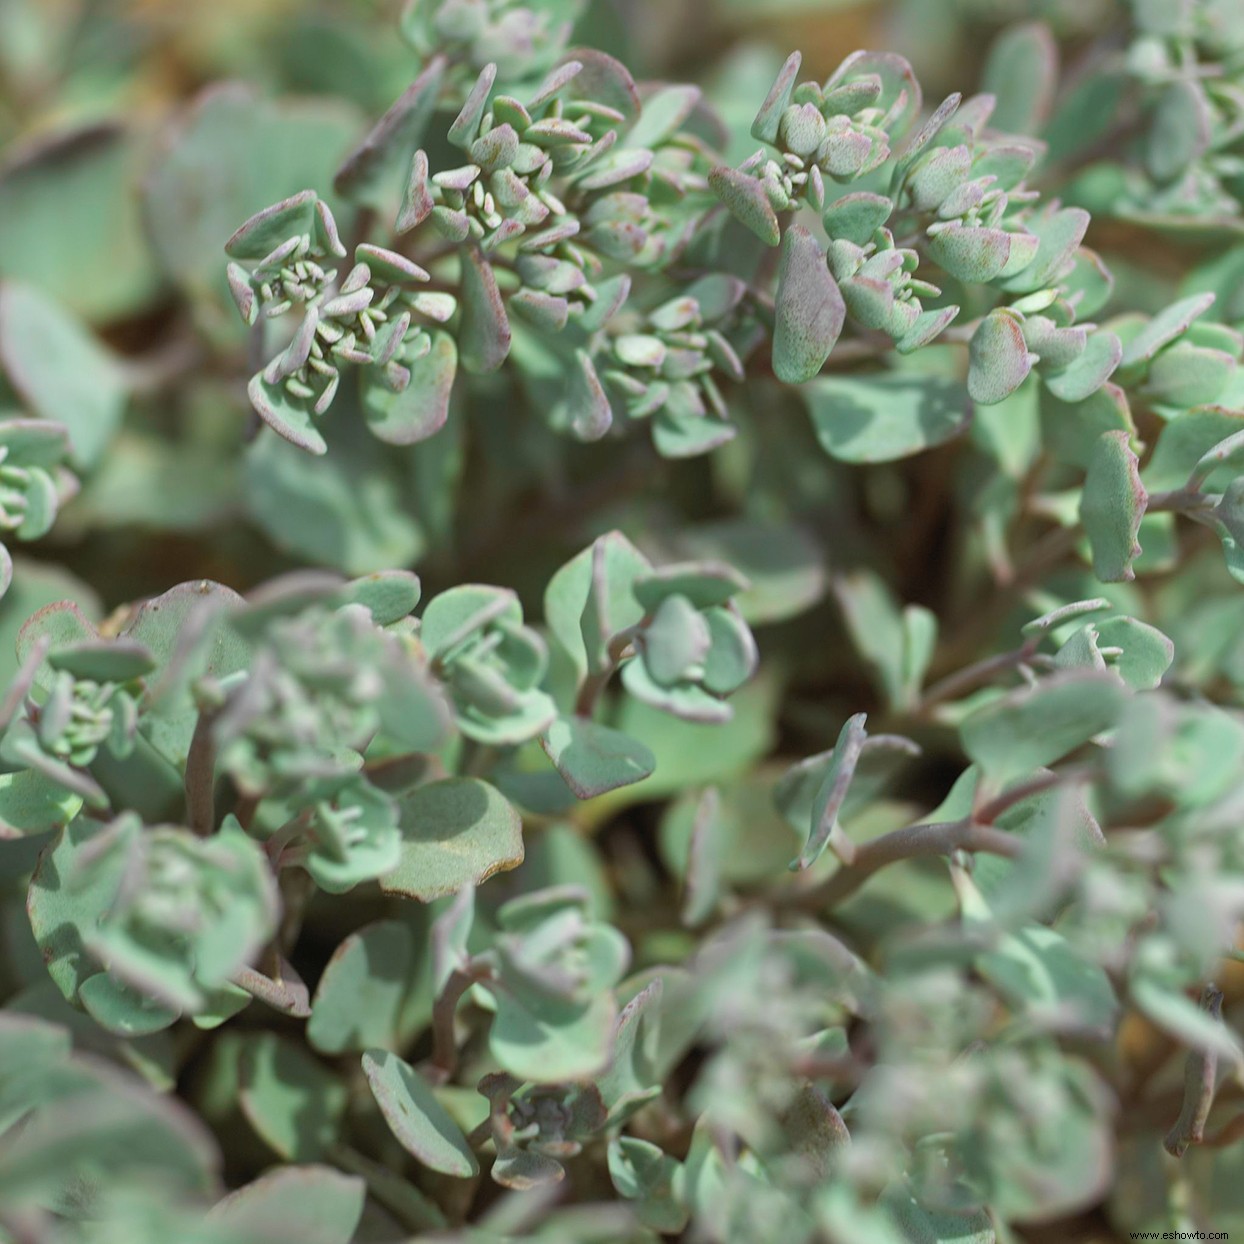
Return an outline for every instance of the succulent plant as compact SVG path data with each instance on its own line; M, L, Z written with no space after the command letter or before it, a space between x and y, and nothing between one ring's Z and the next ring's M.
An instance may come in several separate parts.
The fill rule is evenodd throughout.
M619 10L578 0L412 0L403 6L217 6L186 0L171 24L138 7L9 2L0 24L0 569L0 1244L235 1244L475 1241L892 1244L1223 1234L1243 1221L1236 1178L1243 1135L1244 383L1244 19L1238 0L671 0Z

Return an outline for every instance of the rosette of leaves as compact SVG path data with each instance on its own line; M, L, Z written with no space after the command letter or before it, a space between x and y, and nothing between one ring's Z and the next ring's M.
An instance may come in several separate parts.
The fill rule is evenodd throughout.
M469 156L468 165L433 172L426 151L416 153L397 226L399 235L425 224L447 242L462 248L460 346L465 367L476 372L498 368L509 353L512 333L508 313L513 312L542 332L558 333L572 324L579 335L599 332L625 301L631 281L610 269L617 264L646 269L665 265L677 257L710 198L706 197L708 160L704 141L682 129L700 99L697 91L670 88L653 94L641 105L639 92L626 69L607 55L585 51L555 68L525 103L508 94L492 95L498 72L493 64L484 69L448 132L448 141ZM510 252L518 287L499 283L490 256ZM569 422L582 435L601 436L609 424L584 413ZM589 361L580 358L589 397L601 388Z
M561 1161L579 1155L585 1142L601 1132L609 1113L596 1084L549 1084L527 1085L506 1073L492 1073L479 1082L478 1091L489 1100L488 1131L498 1154L490 1172L493 1181L514 1190L525 1190L561 1181L566 1173Z
M905 60L860 53L846 61L824 85L797 82L799 55L789 58L753 124L753 135L779 150L776 158L761 152L738 169L717 168L712 185L734 215L769 244L784 246L775 295L773 351L775 373L792 384L813 379L831 355L847 315L863 329L887 332L902 354L934 341L960 313L958 304L940 305L943 285L926 279L925 268L933 265L958 287L988 285L1013 299L982 318L971 332L968 390L975 402L994 405L1012 394L1036 365L1057 398L1078 403L1101 389L1119 364L1123 348L1115 335L1081 319L1104 304L1111 281L1097 257L1081 247L1089 216L1081 209L1037 208L1025 182L1039 151L1033 141L987 130L994 102L991 96L948 97L919 131L908 134L919 111L920 89ZM819 213L830 242L825 249L801 224L783 225L780 217L806 205ZM863 186L835 198L826 190L826 180Z
M167 1026L182 1013L194 1014L216 1004L218 994L258 953L275 931L279 905L274 877L260 847L230 817L212 837L204 838L178 826L144 826L137 814L125 812L107 825L81 817L68 825L42 859L31 885L30 908L33 931L46 955L52 976L70 1001L75 1001L106 1027L131 1034Z
M723 701L751 677L757 665L757 650L749 628L731 605L731 598L747 586L746 581L727 566L706 562L665 566L636 578L631 589L645 616L633 639L634 657L623 666L621 678L626 690L638 699L688 720L716 723L730 719L730 707Z
M555 573L545 593L545 618L559 650L558 656L573 672L574 704L543 729L541 744L568 786L583 799L644 779L654 770L655 759L642 742L593 718L602 694L620 668L624 690L637 700L691 722L723 723L732 717L727 697L750 678L758 662L754 638L731 599L748 586L741 574L720 563L700 561L657 568L618 531L605 534Z
M364 242L355 247L354 266L338 281L339 269L325 266L346 256L331 211L310 189L251 216L226 244L229 255L255 264L249 272L235 262L228 267L229 283L242 316L255 330L296 310L300 317L284 349L251 379L248 392L255 410L276 432L300 447L322 455L328 447L314 420L329 410L345 369L360 371L367 425L380 440L404 445L433 434L444 421L455 361L452 340L427 329L452 317L456 304L451 294L419 290L431 278L426 271L399 253Z
M752 136L778 150L775 157L763 147L737 169L719 166L710 177L714 189L738 219L771 246L779 243L783 233L777 216L805 203L821 213L827 204L827 183L849 184L878 170L918 116L923 96L910 65L902 57L883 53L859 52L847 58L823 84L796 81L803 58L797 51L787 59L752 126Z
M280 802L287 819L264 842L277 868L300 864L321 889L330 893L344 893L360 883L378 879L393 871L402 857L402 837L397 800L371 782L360 772L305 780L292 795Z
M293 612L267 621L246 675L217 681L203 680L199 689L219 766L247 796L286 798L308 781L307 798L312 806L322 806L326 816L351 785L333 787L330 783L352 777L362 766L362 753L380 732L396 747L422 753L432 751L443 742L448 725L443 700L409 639L383 630L365 605L352 603L333 608L316 602ZM330 855L344 844L338 830L324 829L331 844ZM357 813L366 821L372 818L360 808Z
M518 744L539 734L556 716L556 704L541 687L547 666L547 648L538 633L523 624L522 606L514 592L499 588L468 585L448 590L429 601L422 615L419 632L433 671L443 680L451 697L459 729L470 739L493 745Z
M488 1037L490 1052L504 1071L520 1080L538 1084L585 1079L605 1070L611 1059L617 1004L613 992L629 961L631 949L619 930L594 918L590 896L578 886L565 886L531 893L504 903L497 913L497 933L491 949L475 964L483 969L478 987L493 1010Z
M747 290L742 282L722 274L702 278L631 325L627 310L615 318L604 353L594 362L627 422L650 419L654 444L663 457L688 457L711 451L735 436L728 409L713 373L723 374L735 383L744 380L743 364L725 332Z
M531 0L517 5L506 0L408 0L401 18L401 32L424 59L435 53L449 53L467 74L483 69L488 63L496 63L503 82L520 82L546 72L564 51L574 24L584 10L584 0Z
M51 529L60 507L78 491L78 481L67 465L70 448L67 430L55 421L20 419L0 419L0 529L23 541L38 540ZM7 591L12 579L12 561L8 549L0 544L0 597Z
M35 627L27 627L19 641L19 649L26 649L23 669L5 704L7 716L0 752L8 763L34 771L52 784L76 795L96 807L107 807L109 799L91 769L102 756L123 762L136 750L142 680L156 665L151 653L141 643L100 639L85 624L77 633L58 643Z
M1189 220L1224 220L1240 216L1244 123L1240 50L1244 43L1244 22L1235 6L1209 0L1163 8L1143 1L1131 4L1137 34L1128 50L1127 69L1140 87L1146 118L1140 145L1141 166L1127 184L1121 206L1126 214Z

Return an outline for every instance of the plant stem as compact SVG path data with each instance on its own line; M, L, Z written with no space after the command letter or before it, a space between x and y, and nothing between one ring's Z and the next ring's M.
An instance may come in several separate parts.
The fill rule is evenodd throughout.
M1023 840L1003 831L964 819L959 821L917 824L894 831L859 846L853 864L841 868L821 884L793 897L796 904L803 910L818 911L836 905L858 890L871 876L885 866L901 860L933 855L949 855L958 850L995 854L1014 859L1023 851Z
M1039 648L1041 636L1031 638L1018 648L985 659L952 674L938 682L925 693L914 709L916 715L923 716L932 708L941 703L958 697L991 681L996 674L1014 669L1030 660Z
M999 816L1025 800L1052 788L1069 783L1087 780L1093 773L1092 767L1085 766L1042 774L1008 789L979 807L973 815L973 819L980 825L993 825Z
M1205 495L1197 489L1185 487L1152 494L1147 499L1146 512L1155 512L1172 511L1189 515L1212 508L1214 503L1214 498Z
M437 1083L445 1083L454 1072L457 1062L457 1050L455 1032L455 1017L458 1004L465 993L474 984L491 977L492 969L487 964L471 963L464 969L454 969L434 1005L433 1014L433 1053L429 1067L430 1077Z
M187 823L198 836L208 836L215 827L215 790L217 750L213 731L217 710L202 707L199 712L188 754L184 779Z
M602 669L588 677L579 692L575 706L576 715L590 718L593 714L601 696L636 637L648 622L647 617L639 623L613 635L607 644L607 663Z
M1190 1144L1201 1144L1204 1140L1205 1124L1214 1099L1218 1062L1217 1052L1209 1049L1193 1049L1188 1052L1185 1067L1184 1098L1179 1117L1164 1139L1164 1147L1174 1158L1182 1157ZM1212 983L1206 985L1202 993L1201 1008L1213 1019L1221 1023L1222 1016L1223 992Z

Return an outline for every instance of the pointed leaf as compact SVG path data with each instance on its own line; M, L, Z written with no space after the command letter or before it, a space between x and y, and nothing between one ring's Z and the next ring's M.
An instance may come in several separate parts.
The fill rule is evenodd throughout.
M784 238L775 303L775 322L773 344L774 370L779 379L792 384L802 383L817 375L837 342L845 317L845 305L837 284L828 268L824 251L810 232L801 225L791 225Z
M777 246L781 240L781 231L777 217L761 182L747 174L726 166L721 166L712 170L709 176L709 185L736 218L768 245Z
M1130 446L1128 433L1119 431L1105 433L1099 439L1090 459L1080 505L1080 516L1091 545L1094 573L1104 582L1129 581L1135 577L1132 564L1141 552L1137 536L1146 510L1148 495L1139 475L1137 456Z
M511 342L511 329L492 268L476 245L465 248L461 273L461 324L459 332L460 353L463 365L468 371L479 374L497 370L508 355Z

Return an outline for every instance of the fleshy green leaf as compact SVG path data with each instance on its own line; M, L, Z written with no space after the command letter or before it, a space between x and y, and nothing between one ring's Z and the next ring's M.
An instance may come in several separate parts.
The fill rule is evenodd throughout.
M393 1048L399 1038L401 1013L414 972L414 943L409 927L393 920L368 925L344 939L323 971L315 993L307 1029L307 1040L322 1054L360 1052L372 1047Z
M290 1161L312 1161L324 1155L335 1139L348 1097L347 1087L325 1066L292 1042L269 1032L247 1037L240 1065L239 1103L242 1111L259 1135L281 1156Z
M448 418L450 397L457 369L457 349L452 336L440 331L432 333L431 349L427 354L408 365L411 381L401 392L395 392L369 376L363 378L362 404L369 428L378 439L392 445L410 445L426 439L440 430Z
M517 867L523 860L522 823L517 812L495 787L478 779L460 776L416 788L401 799L402 857L398 866L379 880L386 893L428 901L483 882L497 873Z
M837 342L845 317L845 305L837 284L826 263L824 251L810 232L801 225L793 225L787 230L783 243L775 303L775 323L773 343L773 366L779 379L791 384L798 384L816 377Z
M1020 318L1005 308L999 308L989 313L981 322L971 340L969 354L968 391L974 400L986 405L997 404L1016 390L1027 376L1036 360L1027 348Z
M769 246L777 246L781 241L781 232L777 217L761 183L757 179L728 167L722 166L712 170L709 176L709 184L735 218Z
M394 1053L383 1050L369 1050L363 1056L363 1068L372 1092L393 1134L405 1149L431 1170L459 1178L467 1178L478 1173L479 1165L463 1134L419 1074Z
M129 383L117 359L69 313L36 288L8 281L0 290L0 367L29 409L41 417L58 422L68 430L73 463L81 467L90 467L100 458L116 430L128 401Z
M581 799L588 799L647 778L655 769L655 757L643 743L621 732L582 717L558 717L541 737L541 745L571 790Z
M998 787L1029 774L1033 769L1053 763L1115 724L1129 696L1119 680L1106 673L1073 673L1047 678L1036 686L1015 691L994 700L972 713L962 724L961 733L964 749Z
M511 330L492 267L476 246L467 246L463 253L461 276L461 323L458 336L460 357L464 368L473 373L485 373L497 370L510 352Z
M968 425L972 409L968 394L958 382L936 376L909 374L885 374L867 377L825 376L800 388L820 444L833 458L852 463L885 462L905 458L942 443L961 433Z
M350 1244L364 1209L366 1189L363 1179L323 1166L278 1167L233 1192L217 1203L208 1214L208 1222L221 1224L236 1238L249 1240L253 1236L274 1241L294 1233L303 1244Z
M1142 553L1137 538L1149 497L1140 479L1137 456L1130 446L1128 433L1119 431L1105 433L1099 439L1090 459L1080 504L1080 515L1092 548L1094 574L1104 582L1128 581L1134 578L1132 563Z

